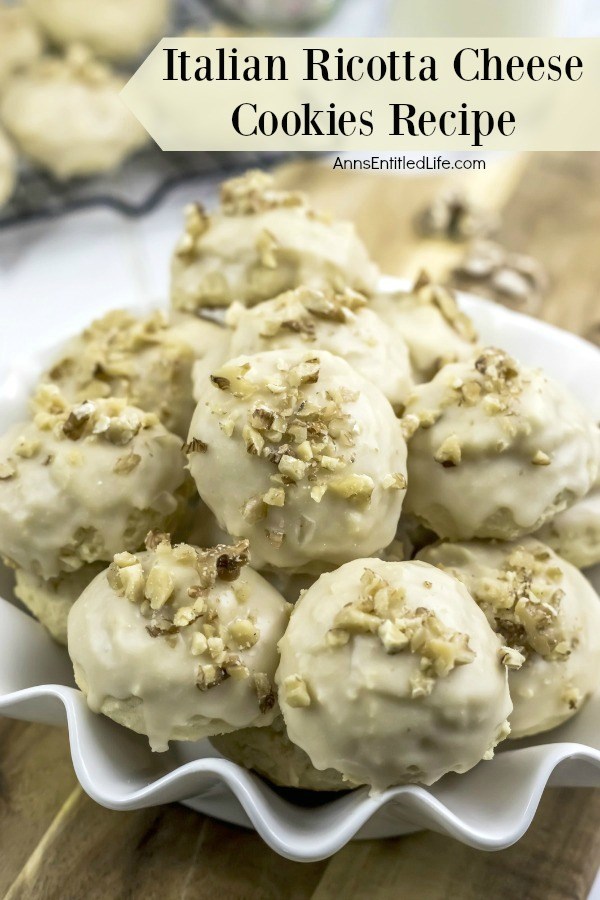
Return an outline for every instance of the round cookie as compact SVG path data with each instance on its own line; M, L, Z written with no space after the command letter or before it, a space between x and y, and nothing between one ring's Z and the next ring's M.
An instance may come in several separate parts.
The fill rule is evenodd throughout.
M306 753L289 740L282 717L278 716L269 727L245 729L220 736L211 738L211 742L221 754L242 766L258 773L274 784L284 787L316 791L337 791L348 790L348 785L339 773L332 769L322 771L315 769Z
M185 513L190 488L179 438L167 431L153 414L146 413L117 399L88 401L70 408L55 386L41 386L34 401L34 420L14 427L0 440L0 554L11 564L48 580L65 571L75 571L86 563L111 559L115 552L138 549L150 528L175 527Z
M16 184L17 174L17 155L11 143L2 129L0 127L0 210L8 201L12 195Z
M153 750L164 751L171 740L196 740L242 728L271 724L277 712L273 680L278 660L277 644L287 625L290 607L263 578L247 566L247 545L219 546L206 551L184 544L172 546L167 535L150 535L145 553L116 555L109 569L96 578L73 606L68 622L68 645L77 683L86 696L90 708L147 737Z
M535 535L538 539L549 545L555 552L578 568L586 568L600 564L600 485L596 484L590 493L567 509L561 512L544 525Z
M559 725L575 714L600 684L600 599L584 576L573 566L559 557L547 546L533 538L525 538L522 542L498 543L475 542L460 544L443 543L426 548L419 553L419 558L439 567L463 582L505 644L506 664L509 668L509 686L514 708L510 718L511 738L519 738L544 732Z
M209 216L199 204L185 208L185 230L175 249L172 265L171 298L174 308L192 311L205 307L225 307L234 301L250 306L302 285L320 289L349 287L370 294L375 288L378 272L351 224L331 220L311 209L305 197L299 194L275 189L273 179L264 172L255 171L223 183L221 190L221 206Z
M1 6L0 11L0 90L2 90L12 75L29 66L40 56L43 50L43 43L37 27L33 19L25 9L18 7L11 7Z
M27 7L36 20L54 43L63 46L79 42L88 46L101 57L117 60L134 60L164 35L171 4L170 0L104 0L100 3L95 0L26 0Z
M97 174L115 169L130 155L148 142L148 135L118 96L127 79L92 59L87 50L80 46L74 46L62 57L45 57L11 80L2 95L0 106L0 116L7 130L21 151L33 161L61 180Z
M16 569L14 594L40 622L55 640L63 645L67 645L67 625L68 615L74 603L89 584L105 567L105 563L93 563L82 567L75 572L63 573L51 579L47 580L23 569Z
M180 315L170 322L161 310L141 318L123 310L114 310L94 322L68 344L42 379L58 385L64 396L73 402L106 397L126 397L130 403L146 411L156 413L167 429L185 438L195 406L193 395L192 370L197 360L201 359L209 367L214 356L214 344L225 330L214 323L187 315Z
M374 312L367 307L365 297L348 289L338 292L301 287L268 301L264 301L250 309L236 303L228 311L226 321L232 331L228 357L289 348L319 348L345 359L359 374L376 385L396 409L402 410L413 386L408 352L402 341L391 338L389 330Z
M280 644L281 661L276 676L280 705L290 740L306 752L316 769L339 771L349 787L367 783L375 793L402 783L432 784L448 772L466 772L484 758L490 758L497 743L508 734L507 718L512 709L505 668L500 659L501 642L460 581L422 562L385 562L374 558L351 561L338 570L321 576L294 607L289 626Z
M477 351L477 334L471 321L466 314L460 311L453 294L449 289L431 282L427 274L422 274L411 291L405 291L375 295L370 305L397 338L408 347L414 378L418 383L431 380L440 368L447 363L471 359Z
M481 538L511 539L530 533L588 492L598 473L598 430L590 415L567 390L540 371L522 366L503 351L487 347L473 361L446 365L430 383L418 386L407 406L402 426L409 441L407 511L413 513L440 536L454 541Z
M405 445L399 424L388 401L375 386L363 379L343 360L325 351L282 350L266 352L229 361L212 375L201 393L189 432L188 447L190 470L202 497L227 533L250 540L254 565L316 572L386 546L393 539L405 491Z

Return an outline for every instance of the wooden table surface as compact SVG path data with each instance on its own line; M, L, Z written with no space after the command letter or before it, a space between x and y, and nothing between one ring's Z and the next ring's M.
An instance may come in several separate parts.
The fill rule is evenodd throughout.
M231 900L368 898L372 900L431 900L520 897L529 900L585 900L600 862L600 791L548 789L528 834L517 846L493 855L477 851L432 833L349 845L330 860L305 866L280 859L253 833L212 820L175 805L129 813L116 813L99 807L83 794L72 771L66 731L0 719L0 897L81 900L128 898L171 900ZM541 313L545 319L600 341L600 154L537 154L503 160L487 172L407 179L299 165L281 172L282 183L302 186L324 207L355 220L367 244L385 272L412 275L424 265L442 275L461 250L441 242L417 240L411 224L416 211L447 184L461 184L470 194L503 212L502 241L509 247L535 256L549 269L551 287Z

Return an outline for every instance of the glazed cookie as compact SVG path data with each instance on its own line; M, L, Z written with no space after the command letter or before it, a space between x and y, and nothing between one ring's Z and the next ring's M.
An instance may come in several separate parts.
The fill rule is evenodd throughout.
M600 484L597 483L590 493L570 507L557 515L542 527L535 536L550 546L555 552L578 568L586 568L600 564Z
M349 289L338 292L300 287L275 299L263 302L250 309L236 303L228 310L226 322L233 331L229 349L231 357L265 351L292 348L319 348L345 359L359 374L376 385L397 410L403 408L412 388L411 372L407 349L403 342L390 336L390 332L376 314L366 306L366 298Z
M511 738L525 737L556 727L576 713L600 684L600 599L584 576L573 566L559 557L547 546L531 537L517 543L488 543L478 542L434 545L420 552L419 558L437 566L462 581L505 644L505 662L509 669L509 686L514 708L510 718Z
M408 347L414 378L418 383L431 380L440 368L447 363L471 359L477 351L477 334L469 317L458 308L454 295L449 289L432 283L427 275L422 274L411 291L381 294L374 296L371 306L394 335Z
M342 775L333 769L319 770L313 766L307 754L289 740L282 717L278 716L272 724L266 727L245 729L217 737L211 738L211 742L221 754L247 769L253 770L274 784L285 787L317 791L335 791L348 790L348 784L344 782Z
M195 404L193 396L192 371L196 361L200 359L209 367L214 358L215 345L224 329L213 323L196 317L179 315L171 323L161 310L141 318L122 310L115 310L96 321L70 342L42 379L58 385L64 395L72 402L109 397L126 397L130 403L146 411L156 413L167 429L183 437L187 435Z
M164 35L171 4L170 0L102 0L101 4L94 0L25 0L27 7L51 40L61 46L80 42L88 46L101 57L117 60L134 60Z
M440 536L453 540L468 540L474 537L512 539L530 533L588 492L598 473L598 430L591 417L567 390L540 371L522 366L503 351L487 347L473 361L446 365L430 383L418 386L402 420L405 433L410 439L408 464L409 486L406 508Z
M67 179L110 171L117 167L131 154L143 146L149 140L146 132L121 100L119 94L127 79L92 59L83 47L74 46L62 57L45 57L23 73L13 78L2 95L0 114L6 128L21 151L33 161L49 171L58 179Z
M98 560L110 560L116 551L139 549L149 528L175 526L183 516L189 491L180 439L166 430L154 414L144 412L117 399L93 400L70 407L55 386L41 386L34 401L34 421L13 427L0 441L0 553L11 565L48 579Z
M77 683L86 696L90 708L147 737L153 750L164 751L171 740L196 740L242 728L271 724L277 712L273 680L278 661L277 643L288 623L289 605L262 577L248 567L247 543L203 550L184 544L172 546L167 535L150 535L145 553L118 553L108 570L96 578L71 609L68 626L68 645Z
M432 784L448 772L466 772L484 758L490 758L497 743L508 734L507 718L512 710L505 667L501 661L501 643L461 582L423 562L385 562L373 559L352 560L333 573L322 575L294 607L287 631L280 643L281 662L276 675L280 705L290 740L307 753L314 768L339 772L348 786L367 784L374 793L402 783Z
M13 193L16 184L17 164L17 157L13 147L2 129L0 129L0 209L9 200Z
M374 291L378 272L350 223L333 221L313 211L302 195L275 189L273 179L263 172L250 172L221 185L221 207L209 216L199 204L186 208L185 230L176 247L172 265L171 301L175 308L194 311L204 307L226 306L236 300L248 307L301 285L323 289L348 287L368 293Z
M24 8L16 7L11 7L1 6L0 11L0 91L13 74L29 66L40 56L43 50L43 43L37 27L33 19Z
M405 445L400 426L388 401L375 386L361 377L342 359L322 350L306 351L289 349L236 358L215 371L201 394L191 425L188 442L190 469L200 494L229 534L250 539L255 567L270 567L316 572L386 546L393 538L405 491Z
M17 569L15 573L16 581L14 591L16 596L47 630L55 640L62 644L67 645L67 625L68 615L74 603L94 578L106 567L106 563L94 563L80 567L76 572L63 573L54 578L46 580L23 569Z

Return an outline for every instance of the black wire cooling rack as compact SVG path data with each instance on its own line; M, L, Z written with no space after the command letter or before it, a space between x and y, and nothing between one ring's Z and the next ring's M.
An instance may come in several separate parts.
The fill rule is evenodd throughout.
M198 178L222 175L231 175L250 167L265 167L281 160L284 155L275 153L191 152L164 152L152 142L148 147L133 156L117 171L100 176L63 182L21 159L17 186L12 197L0 210L0 230L31 221L53 218L78 210L95 207L108 207L128 217L138 218L153 210L172 189L186 181ZM181 33L190 26L206 30L215 20L211 4L200 0L177 0L169 33ZM294 155L286 153L286 160Z

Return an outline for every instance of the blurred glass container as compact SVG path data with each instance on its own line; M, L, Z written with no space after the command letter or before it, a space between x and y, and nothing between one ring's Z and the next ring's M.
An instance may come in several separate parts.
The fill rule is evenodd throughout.
M217 0L216 5L228 14L246 25L254 28L283 30L300 28L314 25L330 15L340 0Z

